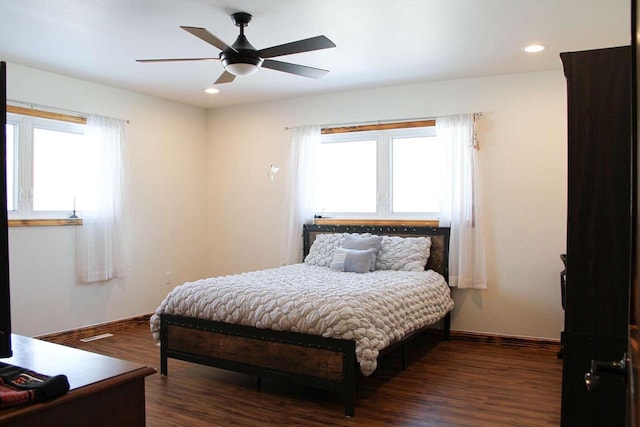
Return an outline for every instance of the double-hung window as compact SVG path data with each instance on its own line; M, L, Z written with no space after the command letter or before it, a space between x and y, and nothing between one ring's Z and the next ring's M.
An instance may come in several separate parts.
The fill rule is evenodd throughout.
M7 202L9 219L68 218L75 209L87 208L84 206L77 206L76 196L82 187L88 185L86 181L88 161L92 156L90 145L85 143L85 125L63 121L25 115L7 113Z
M435 126L427 127L323 134L316 161L315 190L314 194L316 215L338 218L419 219L437 219L440 211L441 166L443 153L442 146L436 137Z

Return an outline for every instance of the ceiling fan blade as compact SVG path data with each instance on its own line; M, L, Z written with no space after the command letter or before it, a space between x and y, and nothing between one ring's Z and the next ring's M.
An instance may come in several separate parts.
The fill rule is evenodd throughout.
M214 85L232 82L235 78L236 76L226 71L224 71L222 75L215 81Z
M262 67L298 75L311 78L318 79L325 75L330 71L291 63L267 59L262 63Z
M232 48L205 29L203 28L197 27L181 26L182 29L188 32L206 42L216 47L221 50L231 49L234 53L237 49Z
M136 62L169 62L190 61L198 61L215 60L219 60L219 58L215 57L217 58L183 58L161 59L137 59Z
M280 56L317 50L336 47L334 43L325 36L318 36L306 39L280 45L259 50L258 53L262 58L270 58Z

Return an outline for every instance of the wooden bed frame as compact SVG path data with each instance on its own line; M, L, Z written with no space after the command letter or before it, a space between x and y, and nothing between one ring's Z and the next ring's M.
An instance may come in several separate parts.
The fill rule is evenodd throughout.
M345 401L345 415L354 416L356 377L359 371L355 355L355 341L327 338L321 336L271 330L166 314L161 316L160 340L161 344L161 374L168 375L168 357L254 375L258 378L258 388L262 378L278 378L312 387L341 393ZM304 246L303 250L305 257L318 233L368 233L382 235L395 235L407 237L430 236L432 241L431 252L426 269L433 269L448 279L449 228L438 227L370 226L305 225L303 230ZM379 357L400 347L402 352L403 370L406 364L404 345L425 330L420 330L382 350ZM450 312L444 317L443 339L449 340Z

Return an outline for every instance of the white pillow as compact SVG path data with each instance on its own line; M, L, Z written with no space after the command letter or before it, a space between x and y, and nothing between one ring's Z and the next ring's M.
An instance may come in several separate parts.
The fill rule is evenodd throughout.
M339 248L335 251L330 267L333 270L360 273L369 273L372 254L375 254L376 250L372 248L362 250Z
M305 257L304 262L309 265L313 265L325 267L329 267L336 249L342 247L345 239L350 233L319 233L316 236L307 256ZM366 237L372 235L369 233L365 233L360 235Z
M424 270L430 254L431 239L428 237L410 237L404 238L396 236L383 236L381 243L381 247L376 260L376 270L424 271Z

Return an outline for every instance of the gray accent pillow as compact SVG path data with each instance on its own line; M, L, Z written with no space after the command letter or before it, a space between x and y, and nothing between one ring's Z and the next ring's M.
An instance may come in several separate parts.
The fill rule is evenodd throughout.
M369 271L374 271L376 266L376 258L381 246L382 236L373 236L363 237L359 235L354 234L350 234L345 237L344 242L342 247L346 249L352 249L361 250L374 249L375 251L371 253L371 259L370 264Z
M371 260L371 256L376 250L372 248L364 250L347 249L343 248L337 248L334 254L330 267L333 270L348 272L363 273L369 272Z

